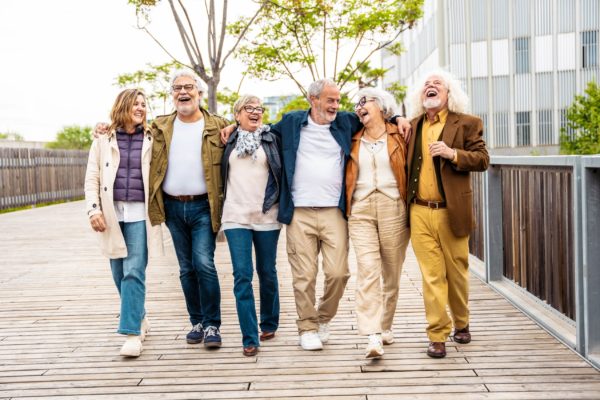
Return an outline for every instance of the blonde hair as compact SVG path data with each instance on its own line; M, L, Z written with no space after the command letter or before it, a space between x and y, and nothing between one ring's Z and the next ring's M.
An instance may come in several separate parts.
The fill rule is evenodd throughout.
M437 69L429 72L421 77L415 84L408 97L409 114L409 118L413 118L422 115L426 111L422 103L421 95L425 83L431 76L439 76L448 90L448 110L457 113L464 113L468 112L469 99L467 94L462 88L462 83L454 75L447 71L442 69Z
M125 128L126 125L132 122L131 117L131 113L138 96L141 95L146 102L146 96L140 89L126 89L118 94L110 113L111 123L109 127L109 132L113 132L118 128ZM145 114L142 124L145 131L148 128Z

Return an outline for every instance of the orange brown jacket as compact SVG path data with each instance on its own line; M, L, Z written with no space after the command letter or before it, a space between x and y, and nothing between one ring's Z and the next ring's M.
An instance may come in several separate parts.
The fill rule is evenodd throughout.
M387 142L388 154L390 159L390 163L398 188L401 197L406 203L407 189L407 173L406 160L407 148L405 142L396 125L386 122ZM346 166L346 172L345 176L346 186L346 215L350 216L351 213L352 199L355 189L358 176L359 166L359 153L361 141L365 128L363 127L352 136L350 158Z

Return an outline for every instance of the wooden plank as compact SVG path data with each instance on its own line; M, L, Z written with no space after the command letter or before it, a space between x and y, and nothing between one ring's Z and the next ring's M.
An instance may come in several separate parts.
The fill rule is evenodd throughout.
M81 201L57 206L0 215L0 253L6 255L0 261L0 398L145 399L215 398L234 399L337 398L341 399L466 398L481 399L550 398L564 392L559 398L597 398L600 373L475 278L471 279L471 322L473 340L468 346L447 342L448 357L437 361L426 356L427 342L420 275L414 255L409 249L401 280L401 292L394 325L396 343L385 347L386 355L379 361L365 360L363 354L366 338L358 335L354 310L355 258L350 256L352 275L336 316L331 325L332 337L322 352L305 352L298 347L295 307L284 240L280 241L278 268L280 282L281 326L274 340L264 343L257 357L244 357L241 353L241 340L232 290L231 265L225 243L218 243L215 257L222 289L223 349L208 352L202 345L187 345L185 335L190 328L179 282L177 262L167 234L167 257L152 260L148 269L146 306L152 326L141 357L134 360L123 359L117 354L124 338L115 333L119 310L118 295L113 285L107 261L98 255L95 240L87 225Z

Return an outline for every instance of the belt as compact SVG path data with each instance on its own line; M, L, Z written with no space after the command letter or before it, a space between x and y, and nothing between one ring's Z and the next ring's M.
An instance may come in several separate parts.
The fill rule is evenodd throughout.
M419 199L415 197L413 200L413 203L423 206L430 207L428 208L435 209L446 208L446 202L444 201L427 201Z
M204 200L208 199L208 194L206 193L198 195L178 195L176 196L163 192L163 194L165 198L179 201L184 202L188 202L200 200Z

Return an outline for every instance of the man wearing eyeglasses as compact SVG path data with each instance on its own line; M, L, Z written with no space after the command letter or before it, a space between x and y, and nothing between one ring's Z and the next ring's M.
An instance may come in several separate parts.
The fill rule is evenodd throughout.
M172 98L176 111L169 115L157 117L152 125L154 139L150 175L149 217L153 225L165 222L172 236L180 269L180 279L192 328L185 338L189 344L204 343L205 348L219 348L221 344L220 286L214 262L215 240L220 224L223 184L221 180L220 165L224 147L220 140L219 131L228 124L227 120L205 110L200 104L204 89L197 77L192 72L184 71L175 74L171 81Z

